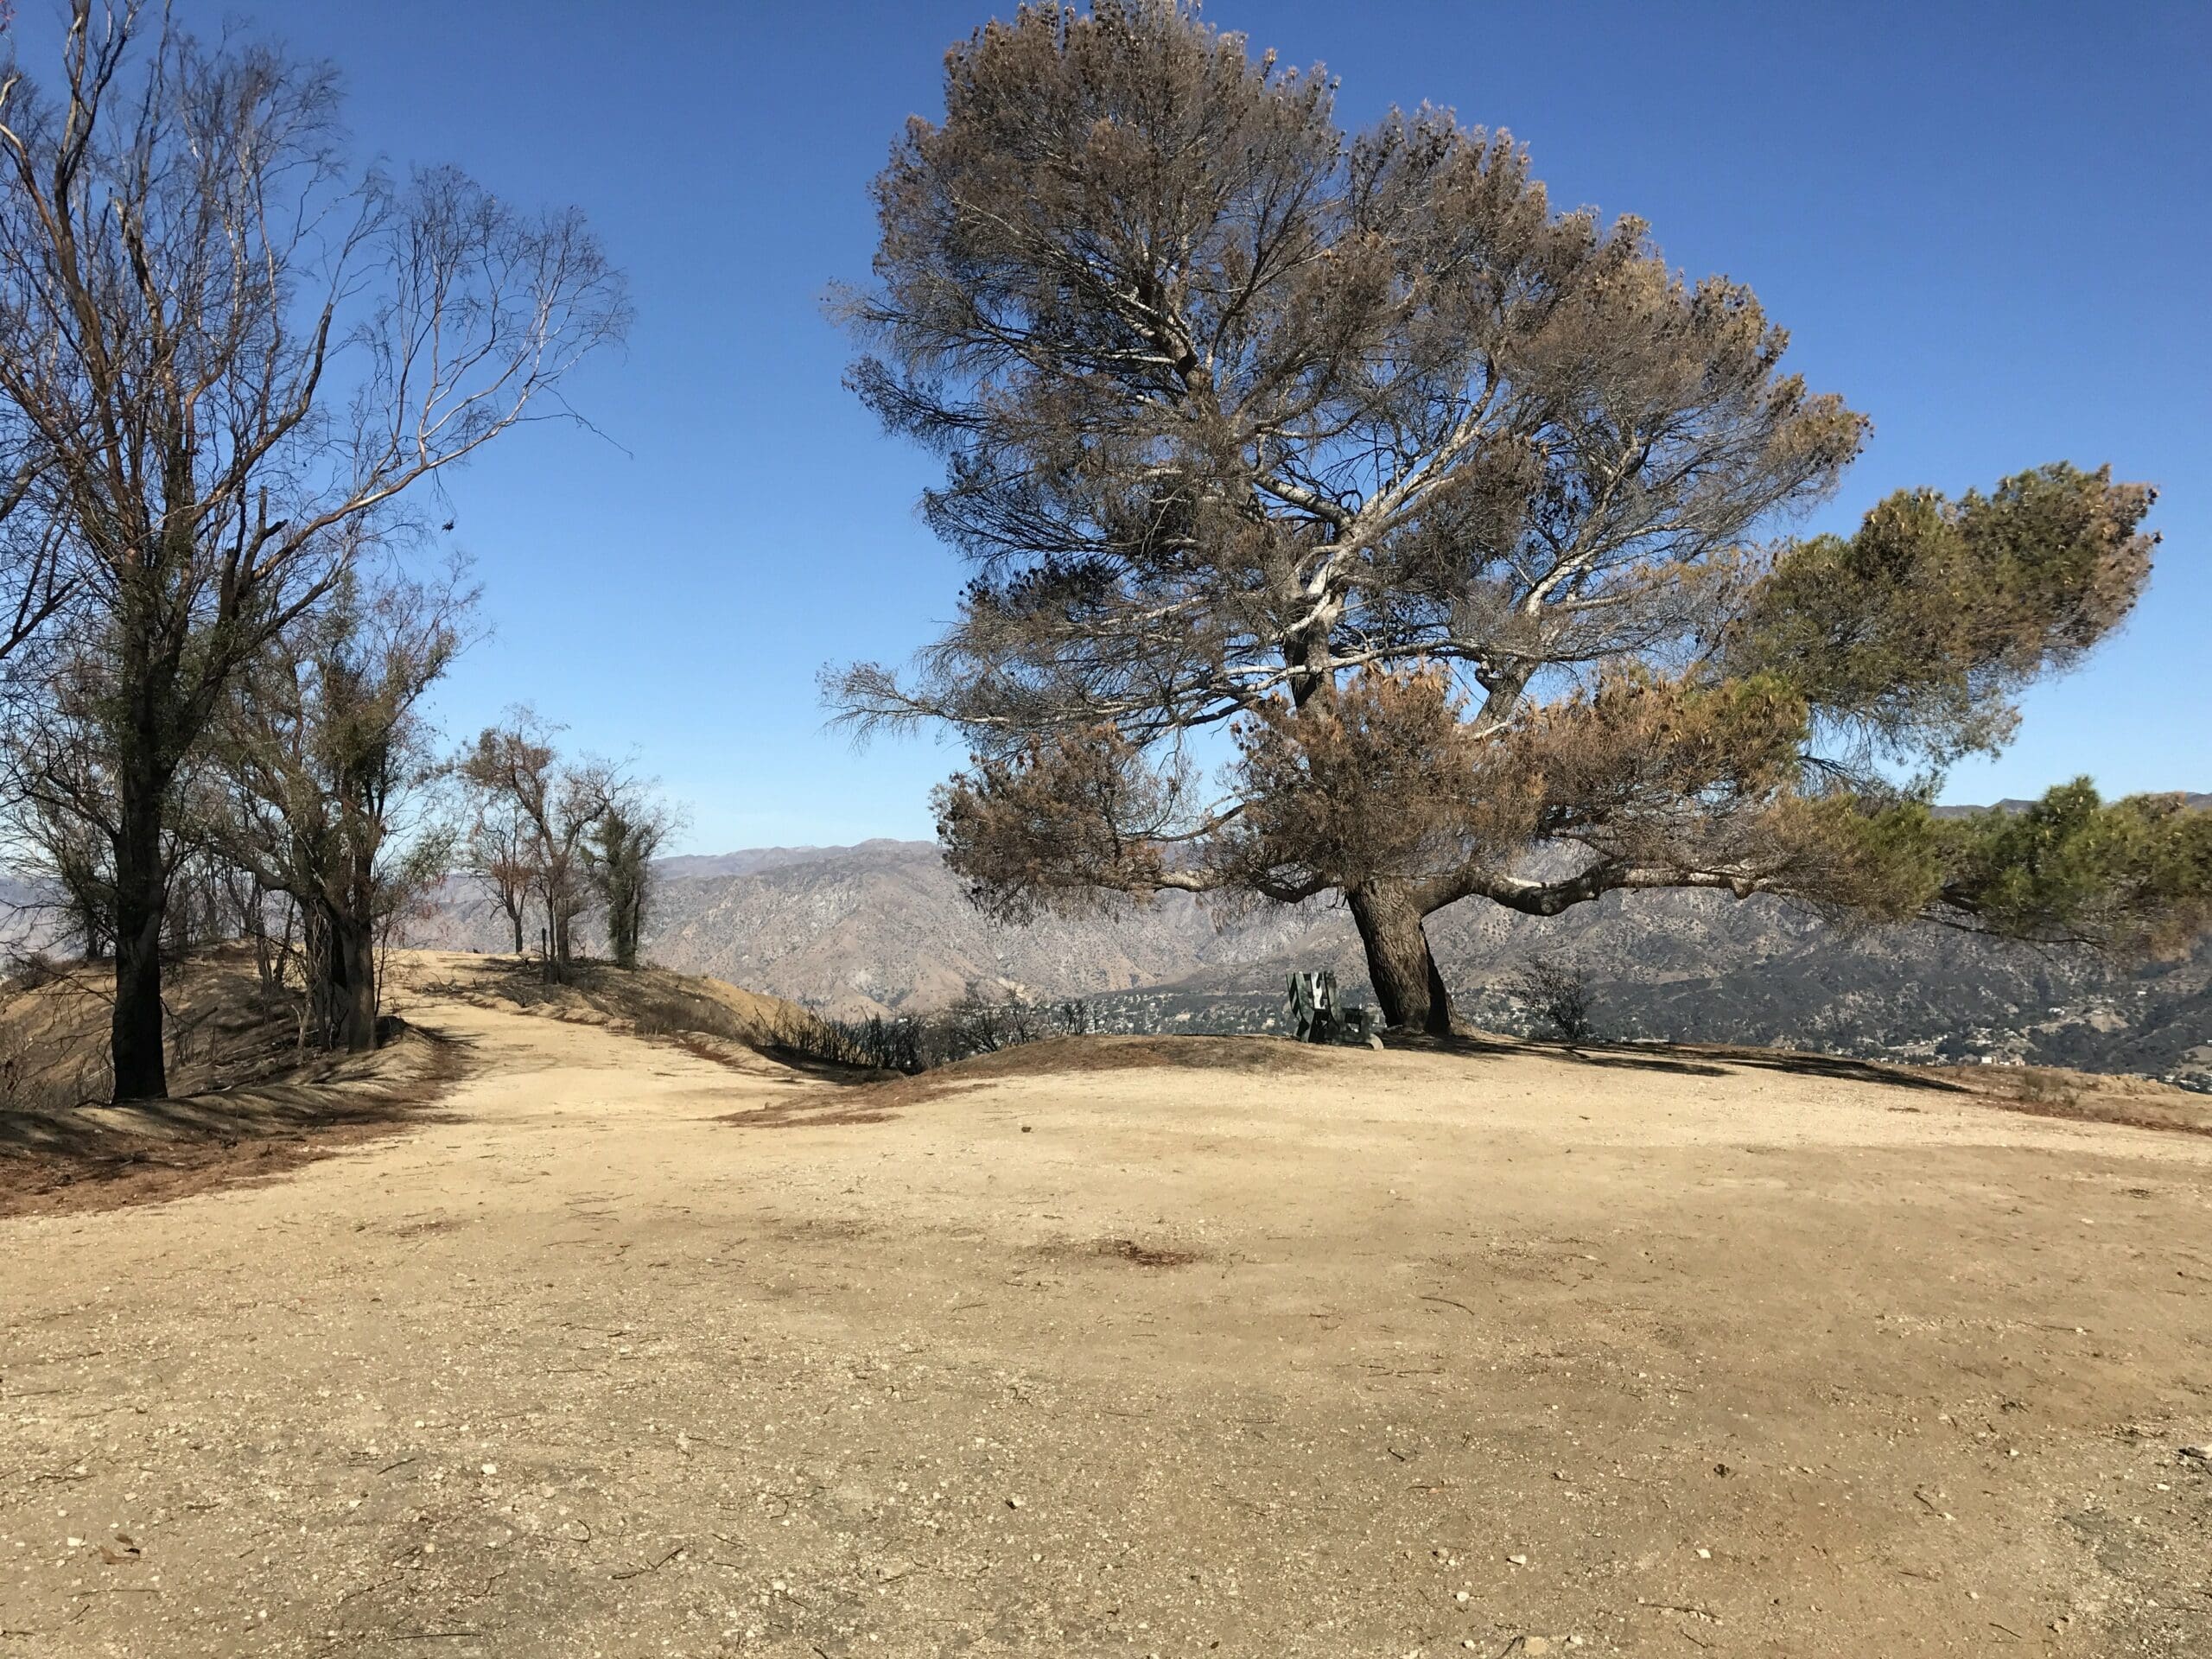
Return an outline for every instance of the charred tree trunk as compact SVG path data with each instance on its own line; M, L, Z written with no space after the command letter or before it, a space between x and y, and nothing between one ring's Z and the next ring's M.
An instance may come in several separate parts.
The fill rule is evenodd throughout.
M547 934L547 977L554 982L566 982L569 976L571 960L571 916L566 906L549 903L549 925Z
M328 919L327 1012L326 1043L329 1047L353 1052L366 1052L376 1046L378 1001L373 927L353 918L334 914Z
M308 906L307 938L308 1020L316 1044L324 1049L362 1052L375 1048L378 1005L374 929L372 924L357 919L326 899Z
M268 930L266 911L267 897L257 880L250 883L249 896L241 913L245 935L253 944L257 978L264 1004L272 1004L276 989L276 959Z
M1363 943L1371 982L1387 1027L1402 1030L1418 1030L1437 1037L1452 1034L1450 999L1426 938L1421 913L1410 891L1398 885L1378 884L1346 892L1346 898Z
M641 896L632 889L620 891L608 908L607 926L611 954L619 968L633 970L638 965L639 934L641 931Z
M115 842L115 994L111 1016L112 1098L117 1103L164 1098L167 1092L163 1038L162 950L167 896L161 831L166 788L146 765L127 763L120 769L118 810L120 832Z

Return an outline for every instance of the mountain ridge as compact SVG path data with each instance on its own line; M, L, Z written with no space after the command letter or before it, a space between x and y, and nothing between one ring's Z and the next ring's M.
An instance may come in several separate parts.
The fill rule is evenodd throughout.
M1774 899L1684 892L1611 895L1553 918L1532 918L1472 899L1430 918L1432 945L1465 1015L1483 1024L1527 1024L1509 982L1535 957L1560 960L1587 976L1606 1035L1768 1044L1897 1058L2016 1059L2212 1081L2212 951L2121 973L2088 958L1923 926L1841 927ZM925 1014L954 1001L972 984L1042 1001L1083 999L1115 1028L1265 1029L1279 1013L1285 973L1331 968L1353 998L1369 995L1363 955L1347 912L1332 899L1211 911L1185 893L1125 903L1106 916L1046 916L1026 928L996 925L974 909L934 842L879 838L846 847L765 849L663 861L663 886L643 942L649 958L848 1017ZM512 942L504 918L471 883L453 880L405 943L500 951Z

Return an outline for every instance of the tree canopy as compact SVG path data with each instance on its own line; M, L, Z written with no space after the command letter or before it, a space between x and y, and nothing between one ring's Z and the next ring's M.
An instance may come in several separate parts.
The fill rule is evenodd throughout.
M1325 75L1290 71L1171 0L1099 0L1090 13L1031 5L948 54L943 121L912 120L874 188L882 233L872 283L839 302L863 348L850 383L887 425L944 456L925 515L973 568L953 624L908 676L863 664L827 676L830 699L858 728L947 721L976 751L937 803L947 855L983 904L1007 916L1168 889L1289 901L1340 893L1359 925L1376 993L1391 1023L1448 1030L1448 1005L1420 918L1467 897L1544 915L1619 889L1700 887L2126 948L2173 939L2205 879L2201 818L2069 790L2017 824L1935 819L1918 799L1944 765L2010 737L2018 690L2091 650L2129 612L2149 574L2151 490L2056 462L1956 498L1910 490L1881 502L1853 535L1789 538L1788 522L1827 494L1865 439L1866 419L1784 369L1786 337L1743 284L1673 271L1641 221L1554 208L1522 147L1427 105L1345 134Z

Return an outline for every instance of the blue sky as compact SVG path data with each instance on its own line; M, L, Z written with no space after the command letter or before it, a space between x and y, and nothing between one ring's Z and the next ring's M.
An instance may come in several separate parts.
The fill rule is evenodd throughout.
M267 0L232 11L178 0L200 27L234 14L342 65L359 142L397 162L454 161L507 197L582 206L632 277L638 318L627 352L593 366L574 393L607 438L543 426L514 435L451 486L460 542L477 558L497 633L455 673L442 711L457 733L523 698L568 725L577 746L636 756L693 809L692 849L928 835L927 790L960 756L925 740L853 750L824 726L813 678L827 659L906 657L949 612L959 572L914 518L927 459L882 437L839 383L849 348L819 309L828 283L866 276L874 230L865 188L907 114L936 112L943 48L991 15L996 0L792 4L559 0ZM2153 590L2126 632L2077 674L2032 695L2020 741L2001 761L1958 769L1950 799L2024 794L2084 771L2110 791L2212 785L2212 678L2204 664L2212 591L2202 552L2212 531L2212 8L2195 3L1671 4L1219 1L1207 16L1341 77L1340 117L1352 125L1426 99L1525 141L1557 201L1643 215L1675 264L1747 280L1792 334L1795 365L1875 418L1873 442L1820 524L1845 527L1878 494L1912 483L1955 491L2059 457L2158 483L2164 546Z

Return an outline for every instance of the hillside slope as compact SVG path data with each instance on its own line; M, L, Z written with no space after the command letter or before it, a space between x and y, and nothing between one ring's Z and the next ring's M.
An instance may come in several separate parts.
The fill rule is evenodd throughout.
M0 983L0 1215L100 1208L168 1199L283 1172L315 1157L404 1128L461 1073L465 1057L429 1033L402 1027L374 1053L354 1055L301 1049L293 1000L264 995L250 950L223 946L172 966L165 987L169 1099L112 1106L107 1056L112 967L105 963L41 964Z

